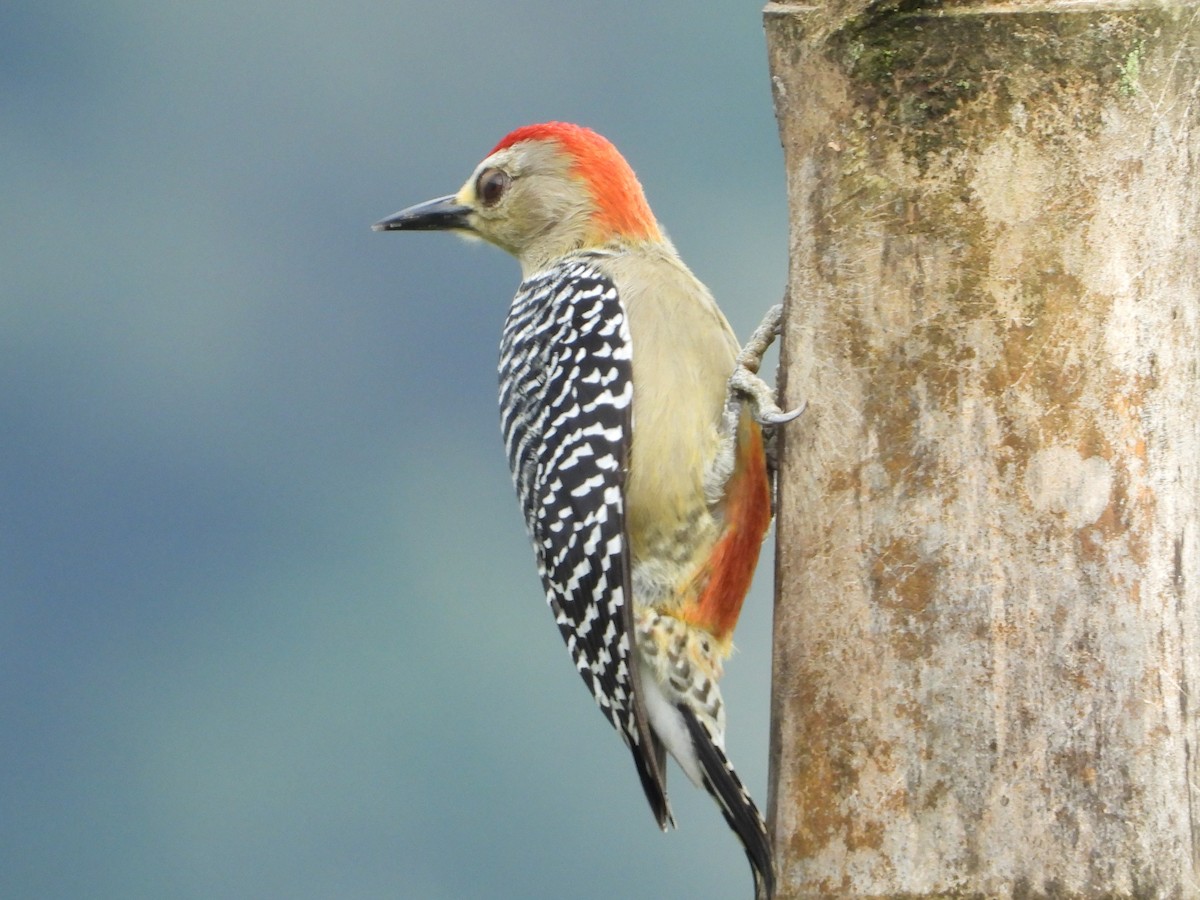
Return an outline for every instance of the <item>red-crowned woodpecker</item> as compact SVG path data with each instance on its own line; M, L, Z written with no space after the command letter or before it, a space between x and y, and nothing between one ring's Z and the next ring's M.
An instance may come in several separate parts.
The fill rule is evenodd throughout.
M523 275L503 331L499 360L501 431L548 603L579 671L601 709L628 745L654 816L663 829L673 822L666 794L666 752L715 798L750 859L758 900L772 897L775 881L770 844L762 818L724 753L725 710L717 684L771 516L771 496L760 424L777 425L800 412L780 413L770 390L756 375L764 351L779 330L777 306L743 352L710 293L685 266L655 220L633 171L609 141L587 129L562 122L521 127L500 141L457 193L406 209L374 225L375 230L451 230L484 238L519 258Z

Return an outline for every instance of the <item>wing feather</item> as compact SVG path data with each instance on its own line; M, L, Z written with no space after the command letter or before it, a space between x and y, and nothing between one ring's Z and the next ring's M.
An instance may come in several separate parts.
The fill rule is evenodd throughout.
M547 601L579 672L604 713L630 747L649 801L661 827L670 821L660 749L634 686L637 661L631 642L633 630L631 564L624 506L633 413L632 349L627 316L616 287L588 255L582 254L522 282L510 310L501 345L500 380L501 425L514 481L528 527Z

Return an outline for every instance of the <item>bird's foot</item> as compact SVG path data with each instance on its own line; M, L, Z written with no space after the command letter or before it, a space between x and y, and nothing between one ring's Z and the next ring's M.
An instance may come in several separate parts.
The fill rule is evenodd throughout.
M784 411L778 406L773 389L762 380L758 373L764 355L781 331L783 308L781 304L772 307L737 357L734 370L728 381L726 408L730 409L743 400L749 403L755 420L763 425L772 426L783 424L796 419L805 411L807 401L792 410Z

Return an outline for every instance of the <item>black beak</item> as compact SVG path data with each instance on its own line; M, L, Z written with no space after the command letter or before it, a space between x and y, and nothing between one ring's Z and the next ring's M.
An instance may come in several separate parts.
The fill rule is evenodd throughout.
M415 205L402 210L374 224L371 228L376 231L399 230L432 230L469 229L468 218L471 208L458 203L454 194Z

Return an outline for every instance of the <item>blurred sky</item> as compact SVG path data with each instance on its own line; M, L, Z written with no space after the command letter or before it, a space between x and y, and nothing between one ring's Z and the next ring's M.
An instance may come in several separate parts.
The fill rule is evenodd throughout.
M671 768L677 833L657 832L629 757L578 679L544 605L499 442L495 393L496 343L519 267L500 251L438 235L375 234L369 224L405 205L455 191L486 151L513 126L557 118L587 123L615 141L639 173L658 216L744 338L785 287L787 238L782 164L767 75L759 3L292 3L6 0L0 20L0 898L642 898L749 896L749 868L714 804ZM726 678L731 755L761 806L766 804L771 554L765 555Z

